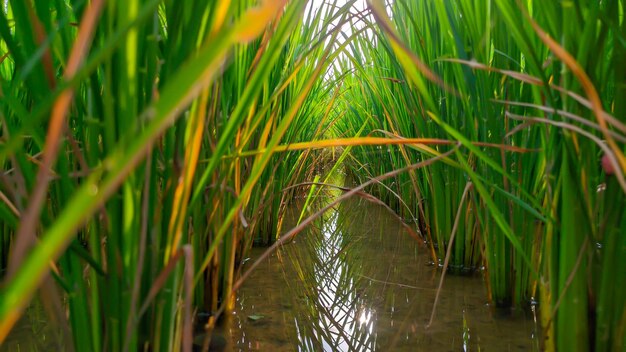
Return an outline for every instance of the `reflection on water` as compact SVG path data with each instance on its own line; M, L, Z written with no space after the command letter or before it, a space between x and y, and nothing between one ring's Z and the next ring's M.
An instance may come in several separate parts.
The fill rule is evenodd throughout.
M293 241L274 254L258 268L239 291L236 310L217 330L213 339L223 341L229 351L502 351L527 351L538 350L537 326L531 314L494 312L487 304L483 279L479 276L469 277L447 276L440 298L435 322L429 329L425 328L430 316L440 274L435 267L429 265L430 260L425 250L405 232L396 218L383 208L360 199L355 199L340 204ZM0 351L63 351L56 343L58 335L46 321L40 304L34 304L13 331ZM300 211L294 207L285 228L290 230ZM266 249L253 249L252 260Z
M435 267L428 265L429 259L424 248L407 235L394 216L379 206L357 199L342 204L318 221L315 226L304 232L261 265L240 290L236 311L219 332L231 338L229 350L289 351L459 351L519 351L538 350L535 334L536 326L530 314L519 313L511 314L494 313L487 304L485 288L481 276L469 277L448 276L441 294L435 322L430 328L426 329L435 295L439 274ZM253 259L265 249L254 249L252 255Z
M332 212L321 228L321 236L314 236L304 237L310 241L318 239L311 247L315 252L313 257L317 260L312 263L313 270L308 273L303 269L303 278L315 284L315 292L309 292L314 301L313 305L319 309L318 315L311 325L311 338L306 333L306 327L302 323L302 328L298 330L298 339L305 347L312 347L321 343L324 350L337 350L346 351L355 349L362 350L370 350L374 349L373 322L372 316L375 312L364 305L356 290L351 289L357 286L358 277L350 263L348 256L351 252L343 235L343 227L338 226L339 212Z

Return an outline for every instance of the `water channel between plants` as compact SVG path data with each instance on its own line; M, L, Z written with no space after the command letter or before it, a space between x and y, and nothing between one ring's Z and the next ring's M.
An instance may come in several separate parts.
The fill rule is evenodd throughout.
M424 246L408 235L398 219L385 208L362 199L353 199L340 204L264 262L245 283L238 294L236 310L215 333L227 342L225 350L240 351L458 351L519 351L538 350L537 326L531 312L504 312L495 310L488 303L482 275L464 276L447 275L441 292L434 322L427 328L441 273L431 262ZM290 221L284 228L291 228L298 218L299 209L294 207ZM254 248L248 262L253 262L266 249Z
M540 343L538 335L539 327L532 311L502 311L489 306L482 273L467 276L446 275L433 324L427 328L436 294L441 272L432 262L424 245L410 236L399 219L386 208L361 198L353 198L337 205L263 262L246 281L238 293L235 310L232 314L223 316L212 336L211 351L538 351ZM39 302L30 308L0 351L58 351L54 328L43 315ZM283 229L290 229L296 225L302 209L301 203L288 208ZM268 249L253 248L244 266L244 270ZM316 211L333 197L321 196L308 207ZM195 339L198 347L204 338L200 333Z

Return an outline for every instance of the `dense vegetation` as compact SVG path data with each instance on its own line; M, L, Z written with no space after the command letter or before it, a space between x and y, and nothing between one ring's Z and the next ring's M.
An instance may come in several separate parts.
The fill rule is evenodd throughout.
M343 167L363 185L338 197L345 198L366 190L394 208L422 234L435 260L454 273L484 267L490 300L501 307L522 306L538 300L546 350L626 350L626 156L626 27L623 1L465 0L436 1L372 0L363 12L352 9L353 1L328 0L322 7L303 0L242 0L210 1L130 0L126 1L80 0L16 1L4 2L0 23L0 273L0 344L37 292L77 350L190 350L194 311L218 313L231 308L241 259L252 243L272 244L281 230L285 206L297 195L312 194L309 181L324 182L321 166ZM206 326L209 331L215 323L214 314Z

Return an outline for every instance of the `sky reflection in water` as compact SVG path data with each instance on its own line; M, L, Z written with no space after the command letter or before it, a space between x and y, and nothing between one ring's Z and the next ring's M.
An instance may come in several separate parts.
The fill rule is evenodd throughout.
M526 351L536 349L535 326L531 315L523 313L507 314L494 313L487 304L484 286L480 275L473 277L446 276L434 325L426 330L436 290L439 273L435 268L428 265L429 259L424 249L404 232L396 218L383 208L360 199L355 199L344 203L328 213L313 226L261 265L239 292L236 312L220 333L228 335L232 342L228 350L291 351L450 351L467 350ZM292 218L297 219L300 211L294 206ZM265 249L255 249L252 254L253 259ZM287 230L294 225L294 220L284 225ZM250 319L250 316L263 316L259 320Z

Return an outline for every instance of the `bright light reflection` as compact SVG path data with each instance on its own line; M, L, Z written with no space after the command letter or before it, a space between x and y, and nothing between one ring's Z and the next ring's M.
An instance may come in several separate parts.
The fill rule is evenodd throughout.
M322 226L322 243L315 249L318 260L314 270L318 288L317 305L322 308L318 310L320 314L314 334L317 340L321 342L324 351L371 351L375 349L376 336L373 330L375 318L375 312L363 306L356 294L356 281L353 276L354 268L340 254L346 242L342 228L338 223L339 211L334 211L324 222Z

